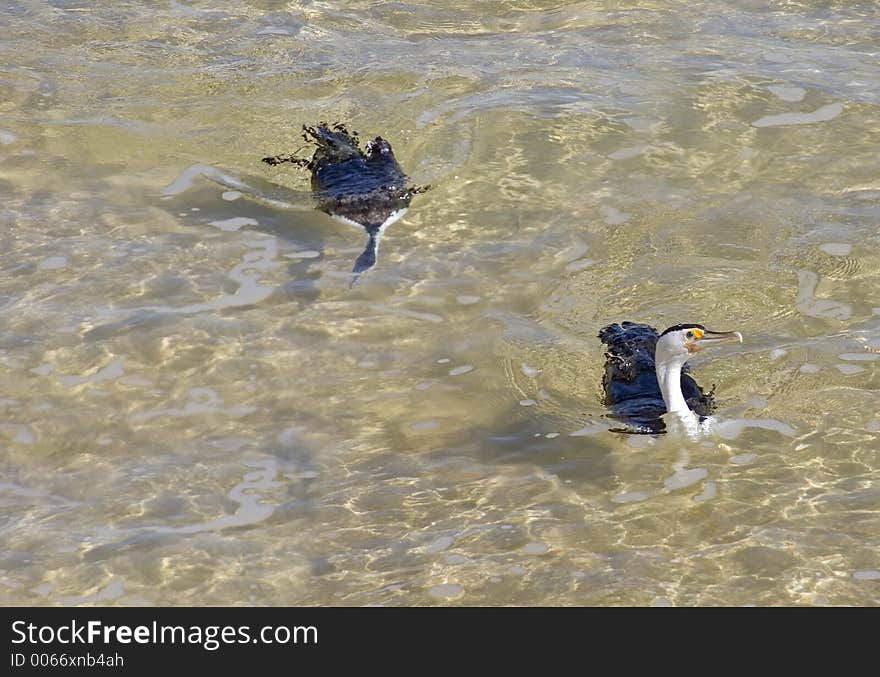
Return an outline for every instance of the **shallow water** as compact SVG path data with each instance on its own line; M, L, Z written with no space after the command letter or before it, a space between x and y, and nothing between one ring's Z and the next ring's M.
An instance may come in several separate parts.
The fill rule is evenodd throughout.
M879 10L874 2L516 2L415 3L244 2L96 3L58 0L8 3L0 11L0 308L0 502L0 602L9 605L435 605L880 605L880 181ZM626 436L608 432L601 400L602 349L595 332L606 323L626 319L664 326L687 321L744 333L745 342L693 361L697 382L717 385L718 424L707 438ZM350 288L350 271L365 237L311 209L307 178L299 169L262 166L260 157L297 150L301 125L324 119L347 121L365 137L384 136L415 183L433 185L384 236L377 266Z

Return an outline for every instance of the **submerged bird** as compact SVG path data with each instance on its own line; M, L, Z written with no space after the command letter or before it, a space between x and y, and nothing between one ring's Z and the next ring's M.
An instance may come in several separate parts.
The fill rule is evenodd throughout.
M308 160L290 155L267 157L261 160L273 166L287 162L309 169L311 173L311 185L318 209L341 221L365 229L368 238L365 249L355 262L353 272L358 275L375 265L379 241L386 227L403 216L409 206L413 196L431 188L407 185L407 178L394 156L390 143L379 136L367 143L364 149L360 149L358 134L340 123L330 126L323 122L313 127L303 126L303 139L315 145L313 156Z
M742 335L737 331L721 332L710 331L700 324L680 324L668 328L661 333L647 324L624 322L608 325L599 332L598 337L606 347L606 360L603 378L604 402L611 410L610 416L625 423L628 427L611 429L617 432L657 434L667 431L662 416L668 412L681 422L688 432L699 432L702 424L715 409L714 387L706 393L688 373L687 359L704 348L728 342L742 342Z

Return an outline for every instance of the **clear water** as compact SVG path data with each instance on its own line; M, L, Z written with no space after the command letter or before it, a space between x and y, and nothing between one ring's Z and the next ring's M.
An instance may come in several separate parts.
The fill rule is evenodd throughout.
M0 502L0 602L9 605L438 605L880 605L880 173L880 10L875 2L461 2L138 2L8 1L0 11ZM624 318L664 326L687 321L744 333L745 342L693 361L697 381L717 385L718 425L705 439L629 437L608 432L600 397L603 356L596 330ZM384 236L377 266L349 289L351 264L363 247L363 235L309 208L307 177L299 169L262 166L261 156L297 150L302 123L346 120L365 137L388 138L414 182L434 184Z

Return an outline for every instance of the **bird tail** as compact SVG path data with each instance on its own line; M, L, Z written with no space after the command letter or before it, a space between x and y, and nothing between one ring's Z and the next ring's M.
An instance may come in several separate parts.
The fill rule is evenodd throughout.
M378 233L369 233L367 243L365 249L358 257L355 262L352 272L356 274L362 273L374 266L377 258L378 242Z

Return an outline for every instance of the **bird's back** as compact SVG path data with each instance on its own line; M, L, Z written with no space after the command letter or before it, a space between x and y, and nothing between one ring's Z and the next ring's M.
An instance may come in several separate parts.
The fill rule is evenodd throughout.
M305 130L316 146L310 165L312 189L318 202L318 208L334 216L338 216L361 225L369 232L375 232L392 214L408 207L414 192L407 187L407 178L398 163L388 142L378 136L369 142L363 151L359 146L357 136L340 124L330 128L322 124Z
M290 154L262 158L264 162L273 166L287 162L310 170L312 190L318 209L338 220L363 228L368 237L364 252L356 259L353 272L359 274L375 265L379 239L385 227L397 220L405 213L414 195L428 190L430 186L408 186L406 176L395 158L390 143L380 137L374 138L361 150L357 133L349 130L340 122L331 126L323 122L313 126L303 126L303 138L314 146L312 157L308 160Z
M655 366L655 349L659 335L656 329L647 324L625 321L620 324L614 323L600 330L598 337L606 347L606 359L603 377L604 404L610 408L610 416L626 424L626 428L616 429L632 433L656 434L665 432L665 425L661 417L667 412L657 378ZM681 376L682 392L690 408L701 417L708 416L714 409L714 399L712 391L705 393L690 375L685 372L686 364Z

